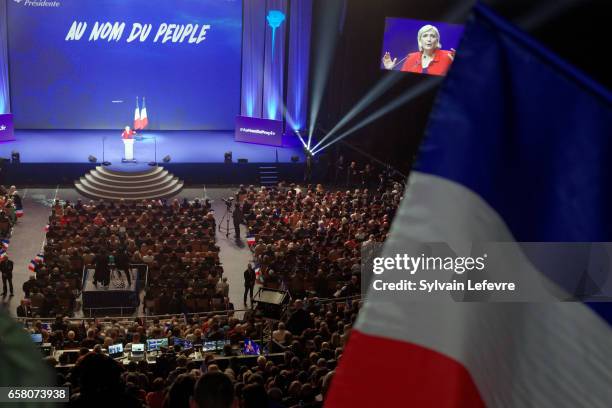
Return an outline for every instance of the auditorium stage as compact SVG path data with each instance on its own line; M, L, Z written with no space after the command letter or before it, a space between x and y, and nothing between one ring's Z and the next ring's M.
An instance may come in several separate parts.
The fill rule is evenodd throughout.
M3 182L24 185L70 184L104 160L111 162L111 168L123 171L142 171L149 162L156 161L189 184L216 184L257 183L260 166L271 164L278 167L283 179L297 181L303 173L304 152L297 137L286 138L282 147L268 146L234 141L234 131L141 131L142 139L135 142L134 153L138 163L132 164L120 163L123 156L123 144L119 130L15 130L16 141L0 142L0 158L9 159L13 151L19 152L21 164L4 163ZM224 164L224 152L232 151L234 165ZM89 163L89 155L97 157L97 163ZM236 164L238 159L248 159L248 164ZM292 156L298 156L299 162L294 164L291 160ZM167 155L171 159L167 164L162 161Z
M135 142L134 150L136 159L144 163L155 161L155 145L157 145L157 158L160 162L163 157L169 155L173 163L223 163L225 152L232 151L234 160L245 158L254 163L267 163L276 162L276 153L280 163L288 163L295 154L303 160L304 154L298 139L285 140L284 147L267 146L234 141L234 131L145 131L140 132L142 139ZM0 157L8 158L13 150L19 151L22 163L87 163L89 155L96 156L99 162L103 157L115 165L119 165L123 156L123 145L121 137L121 130L88 130L15 130L15 141L0 143Z

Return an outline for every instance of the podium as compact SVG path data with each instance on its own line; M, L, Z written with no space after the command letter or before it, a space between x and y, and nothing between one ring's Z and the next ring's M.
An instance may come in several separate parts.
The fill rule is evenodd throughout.
M124 157L122 161L125 162L131 162L135 161L134 158L134 139L130 138L131 139L123 139L124 147Z

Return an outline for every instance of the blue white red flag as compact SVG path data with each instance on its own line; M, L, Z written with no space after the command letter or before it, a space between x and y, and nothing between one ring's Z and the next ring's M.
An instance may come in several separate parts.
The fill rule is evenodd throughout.
M607 91L479 3L474 9L452 66L438 94L416 168L412 171L406 192L382 254L391 257L409 242L612 242L612 94ZM609 406L612 396L612 335L609 303L412 303L399 297L382 307L380 303L365 302L333 380L325 407L537 407ZM553 271L535 269L539 279L559 283ZM364 375L363 368L376 375Z

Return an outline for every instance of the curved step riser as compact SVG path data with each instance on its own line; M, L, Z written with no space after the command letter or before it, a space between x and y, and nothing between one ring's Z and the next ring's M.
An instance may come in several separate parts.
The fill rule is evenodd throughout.
M165 169L160 166L156 166L145 170L139 171L129 172L129 177L137 177L153 173L157 171L162 171ZM100 172L106 174L124 177L126 177L126 171L113 170L112 168L101 166L99 166L95 169L99 169Z
M120 182L139 182L153 180L157 179L164 176L168 174L167 170L162 170L153 172L146 175L136 177L129 177L113 175L98 171L94 168L89 174L105 180Z
M182 190L184 186L181 181L175 188L164 195L145 195L134 197L125 197L121 195L115 195L109 194L103 195L94 193L84 188L79 184L75 185L76 190L82 195L88 198L93 199L99 199L119 201L122 200L130 201L133 200L145 200L165 198L169 198L174 196Z
M87 197L97 199L122 200L137 200L163 198L171 197L179 193L183 187L183 182L161 167L155 167L148 171L135 173L114 171L104 167L99 166L75 182L75 187L79 193Z
M152 188L161 187L173 183L178 178L169 175L158 181L151 183L138 183L130 185L123 184L118 184L111 182L103 181L105 182L100 181L96 179L90 175L86 175L80 179L81 183L84 180L90 184L96 186L100 188L106 188L111 187L119 191L141 191L148 190Z
M176 183L161 187L155 187L150 189L146 191L130 191L116 190L109 186L106 188L102 188L94 186L86 182L80 182L79 184L88 190L93 192L97 192L100 194L111 194L124 195L128 197L139 195L142 195L143 193L150 194L164 194L178 184Z

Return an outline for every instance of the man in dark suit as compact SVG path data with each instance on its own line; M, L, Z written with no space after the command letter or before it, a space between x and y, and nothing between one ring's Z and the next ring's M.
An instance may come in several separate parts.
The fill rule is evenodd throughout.
M101 282L103 286L108 286L110 282L110 271L109 267L108 254L103 250L96 255L94 262L95 266L94 284L97 288L97 283Z
M244 292L244 305L248 304L247 303L247 295L250 291L250 296L251 304L253 301L253 290L255 285L256 279L256 273L251 264L249 264L247 269L244 272L244 285L245 289Z
M235 230L235 238L238 243L240 240L240 225L243 223L244 217L241 209L239 203L235 203L235 207L233 212L232 214L233 222Z
M10 296L14 296L14 292L12 280L13 263L10 259L6 258L5 260L0 263L0 271L2 276L3 290L2 296L5 297L7 294L7 283L10 290Z

